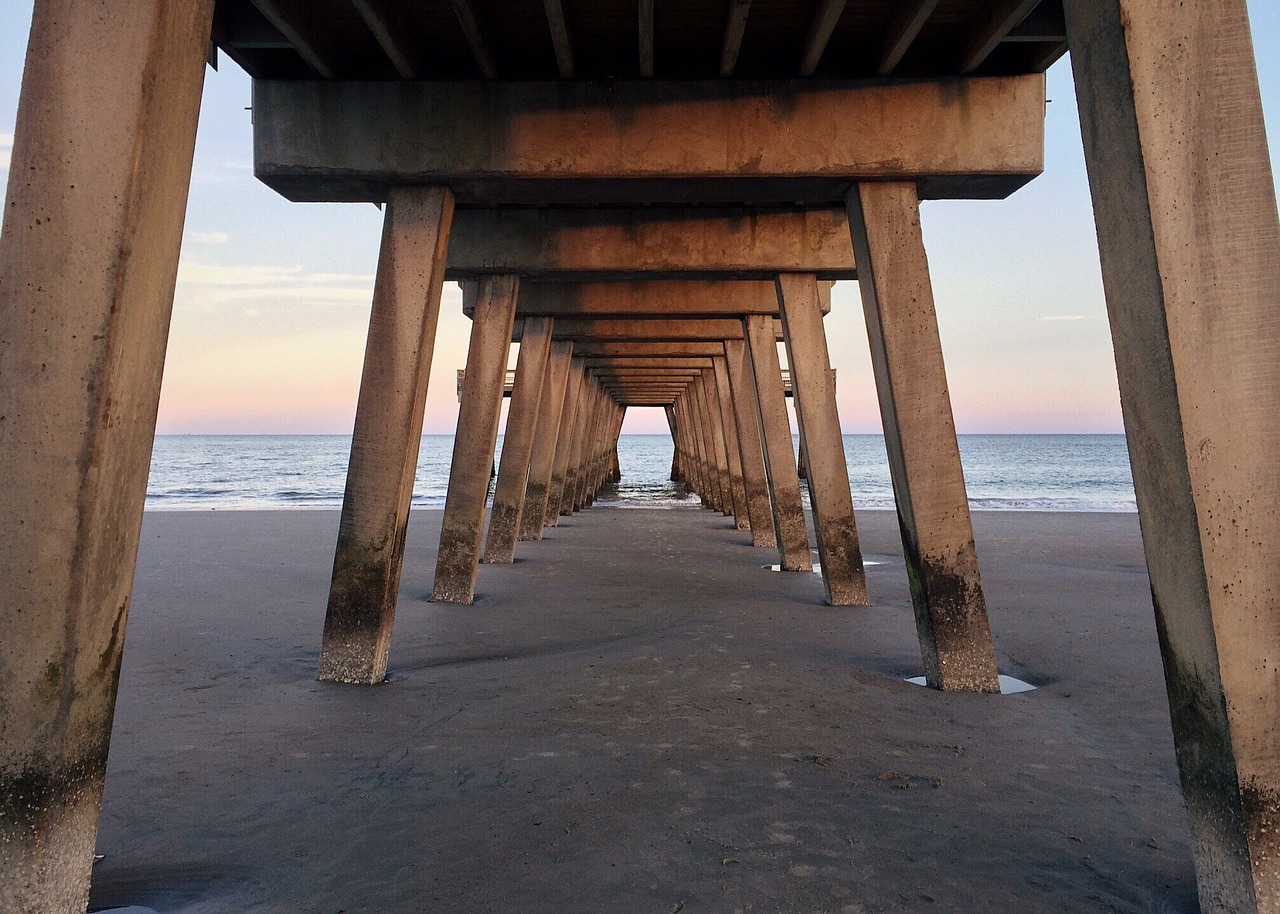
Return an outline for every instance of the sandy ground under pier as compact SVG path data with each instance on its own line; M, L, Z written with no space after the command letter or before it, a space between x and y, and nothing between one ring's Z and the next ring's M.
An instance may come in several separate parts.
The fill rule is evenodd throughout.
M150 513L146 518L113 742L91 909L134 904L165 912L926 912L1190 912L1198 909L1136 519L1133 515L981 514L974 516L1001 670L1040 686L1035 692L1001 697L941 694L903 682L920 667L894 516L880 512L859 514L874 608L827 608L818 577L762 570L769 557L721 517L699 509L633 510L596 508L569 519L539 544L522 544L515 566L482 566L475 607L428 603L440 512L414 513L388 684L373 689L319 684L314 678L337 512Z

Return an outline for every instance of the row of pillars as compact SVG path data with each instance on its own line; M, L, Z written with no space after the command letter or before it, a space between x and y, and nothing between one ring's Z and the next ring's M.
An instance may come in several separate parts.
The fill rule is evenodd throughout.
M797 273L777 276L777 296L801 439L802 475L794 456L772 316L744 315L741 339L727 339L709 369L676 379L669 409L677 474L711 507L733 517L757 545L777 547L783 571L813 570L799 478L807 480L822 578L830 605L866 606L868 599L816 275ZM939 689L995 692L999 687L937 329L913 183L856 186L846 201L863 274L862 288L927 683ZM552 317L525 317L503 451L485 540L485 510L519 292L517 276L484 277L478 287L432 595L436 602L471 604L480 562L512 562L518 539L534 539L559 516L589 505L599 487L615 470L617 440L625 410L573 354L573 340L555 340ZM453 197L445 188L399 187L392 192L387 214L320 664L321 680L377 684L385 677L418 447Z
M13 146L0 255L0 569L5 601L0 633L0 910L84 911L141 521L213 8L212 0L140 0L126 4L37 2ZM1280 364L1275 302L1280 298L1280 233L1244 0L1197 4L1144 0L1064 0L1121 394L1182 779L1190 816L1202 907L1207 911L1280 911L1280 676L1278 467ZM367 628L363 606L394 606L453 202L447 189L391 190L329 613L328 635ZM940 606L971 584L935 569L965 565L967 516L934 493L955 471L948 459L937 473L919 470L933 455L918 442L955 437L929 367L884 377L913 325L932 338L932 296L890 298L890 284L920 282L913 205L895 185L860 188L849 209L872 345L886 426L895 491L914 592L940 594L915 606ZM818 427L804 414L807 449L820 449ZM389 634L392 615L383 613L372 626Z

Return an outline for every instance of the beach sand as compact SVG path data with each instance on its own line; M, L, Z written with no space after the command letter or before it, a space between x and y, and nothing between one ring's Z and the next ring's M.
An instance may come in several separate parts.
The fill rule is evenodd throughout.
M879 912L1191 912L1197 910L1185 812L1181 801L1136 515L976 513L974 524L1001 670L1040 688L1005 697L945 694L903 682L921 669L895 516L882 511L859 514L873 608L828 608L819 577L764 571L773 556L711 511L594 509L565 520L540 543L521 544L515 566L482 566L474 607L429 604L440 511L413 512L388 683L368 689L314 681L337 519L332 511L148 513L144 526L99 838L91 910L134 904L165 912Z

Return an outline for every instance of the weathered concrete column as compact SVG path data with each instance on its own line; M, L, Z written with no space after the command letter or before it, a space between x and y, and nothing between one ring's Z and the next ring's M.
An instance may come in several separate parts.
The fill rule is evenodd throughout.
M927 684L945 690L999 692L998 673L979 570L919 217L919 203L915 183L868 183L851 190L847 203L894 492Z
M729 467L728 452L724 423L714 371L708 368L702 375L703 393L707 406L712 444L721 496L721 500L718 506L724 516L733 516L735 512Z
M506 369L513 328L518 285L517 277L502 274L480 280L470 339L434 581L433 601L445 603L472 604L483 535L486 502L503 396Z
M1280 459L1280 228L1244 0L1186 4L1145 0L1068 0L1065 8L1124 417L1183 787L1191 819L1201 907L1204 912L1280 912L1280 599Z
M727 469L722 437L717 437L716 431L720 424L718 414L714 411L708 380L708 373L704 371L695 381L696 396L699 407L706 459L708 464L708 481L711 498L711 508L726 516L732 513L726 477Z
M673 444L673 454L670 480L676 482L684 481L683 473L681 468L683 457L681 441L677 428L675 411L673 405L666 405L664 411L670 431Z
M744 332L748 351L745 363L749 368L763 446L762 450L771 497L776 538L780 556L780 566L784 571L811 572L812 566L807 530L791 438L790 428L772 319L766 316L744 318Z
M540 540L546 522L547 508L552 486L556 451L568 380L573 345L571 341L552 341L540 401L539 415L530 465L524 508L521 517L519 539L525 541Z
M523 328L497 480L495 487L483 560L488 563L510 563L514 561L515 544L523 510L534 440L551 342L552 319L547 317L525 317Z
M588 421L585 425L580 465L578 470L577 489L574 501L574 512L588 507L594 481L594 464L599 445L601 419L604 408L604 395L599 383L593 379L591 391L591 401L588 413Z
M676 417L676 428L683 442L681 474L690 492L701 497L701 484L696 447L692 432L693 424L690 415L689 405L692 395L689 387L676 400L673 407Z
M682 411L685 434L689 444L690 466L693 491L697 494L703 507L709 507L709 496L707 492L707 476L700 429L700 421L697 414L696 384L690 383L677 405Z
M793 395L806 454L806 468L816 537L828 602L832 605L868 605L866 582L852 506L849 480L815 277L811 274L780 274L777 281L781 316L793 387Z
M345 491L318 669L319 680L374 685L385 678L399 587L404 547L417 463L453 206L453 195L446 188L394 188L388 198Z
M81 912L85 911L175 283L212 14L212 0L138 0L132 3L38 0L34 12L17 119L0 245L0 590L0 908L7 912Z
M742 340L725 340L726 362L732 403L738 435L746 502L754 547L776 548L777 542L763 457L759 426L746 358L745 345Z
M592 397L592 388L596 385L589 370L584 366L578 392L568 456L561 502L559 509L559 516L570 516L575 512L574 500L576 496L583 447L584 429L588 421Z
M740 438L733 410L733 405L726 365L724 357L718 357L712 360L719 409L722 419L728 463L729 478L734 510L735 524L739 530L749 530L751 525L748 510L742 466Z
M565 400L561 415L561 425L558 432L554 467L543 526L556 526L561 513L570 473L571 459L585 375L585 368L582 360L576 357L571 359L569 378L566 384Z

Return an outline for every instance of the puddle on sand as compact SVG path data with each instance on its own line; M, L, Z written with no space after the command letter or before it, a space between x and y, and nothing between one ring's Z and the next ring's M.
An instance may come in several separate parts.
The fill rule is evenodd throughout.
M999 679L1002 695L1015 694L1035 690L1037 687L1029 683L1000 673ZM907 677L906 682L921 686L926 686L925 676Z
M782 569L780 564L762 565L762 568L775 572L781 572ZM880 565L884 563L872 560L867 560L863 562L864 567ZM821 565L814 562L812 572L816 574L821 574Z

